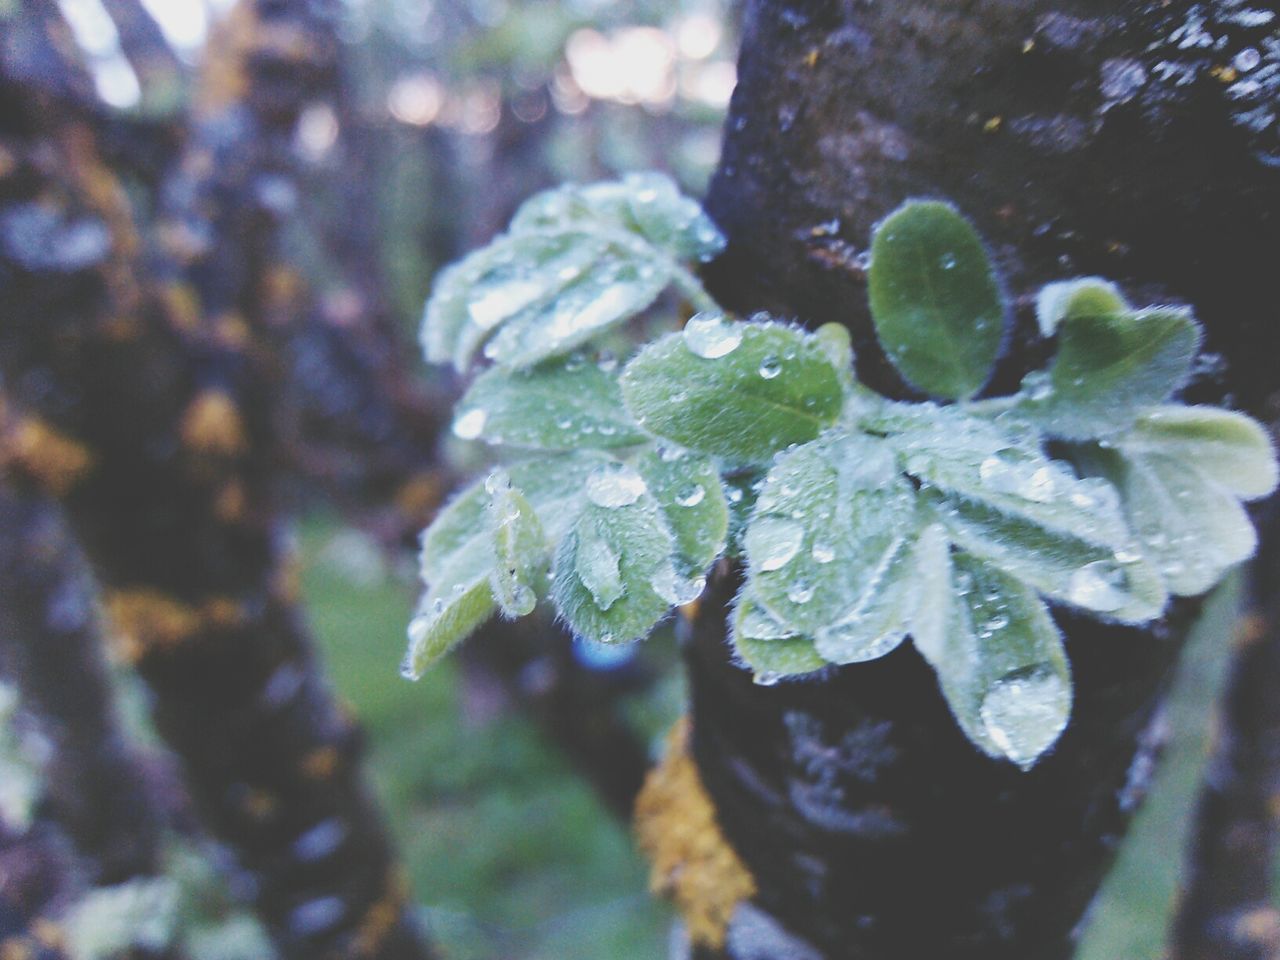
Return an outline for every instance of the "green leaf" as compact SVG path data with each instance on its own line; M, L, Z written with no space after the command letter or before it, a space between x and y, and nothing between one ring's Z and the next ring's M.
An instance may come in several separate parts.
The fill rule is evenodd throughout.
M962 730L975 745L994 758L1006 758L1029 770L1059 738L1069 719L1072 696L1071 676L1060 633L1044 604L1029 587L989 565L959 554L955 558L948 619L930 628L918 623L913 630L915 646L936 671L942 691Z
M1276 453L1269 435L1259 423L1243 414L1211 407L1171 405L1153 410L1138 419L1131 432L1116 441L1126 454L1133 456L1161 455L1195 468L1207 479L1242 498L1252 499L1268 495L1277 487L1277 468Z
M731 637L736 654L753 671L757 684L768 686L785 677L807 674L828 667L827 662L816 652L812 639L800 635L771 616L753 595L748 584L735 600L731 621Z
M693 317L682 332L671 334L648 346L627 365L622 377L622 393L628 409L645 430L698 452L742 462L767 462L776 451L813 439L839 416L843 400L840 380L822 345L804 332L778 323L734 323L711 313Z
M909 383L929 394L954 399L967 399L978 392L990 377L1004 338L1005 308L991 265L976 231L953 207L946 203L910 201L901 207L880 224L873 235L868 281L871 312L879 340L893 363Z
M486 489L490 494L488 513L493 535L495 566L489 578L493 594L503 614L510 618L525 616L533 611L540 593L545 593L548 582L550 545L532 506L519 490L513 487L505 471L494 471L486 481Z
M681 450L665 448L659 451L651 451L640 458L636 466L662 510L676 541L678 574L690 578L700 578L725 550L728 532L729 516L725 492L715 465L708 458Z
M1251 557L1257 546L1257 532L1236 496L1206 476L1197 466L1166 454L1132 454L1125 449L1114 471L1140 548L1175 595L1194 596L1208 591L1232 567Z
M465 439L477 439L488 443L552 451L591 448L611 448L631 445L646 439L625 410L616 377L580 357L552 360L527 371L513 371L497 366L480 375L457 406L452 430Z
M1061 320L1059 349L1048 374L1031 373L1024 382L1016 409L1018 414L1032 421L1052 435L1068 439L1083 440L1127 430L1142 411L1165 400L1186 381L1202 338L1199 326L1186 309L1160 308L1135 312L1091 315L1069 314Z
M421 571L423 580L433 586L440 580L459 583L487 576L494 562L491 527L488 518L488 505L491 495L479 479L455 497L439 514L422 536ZM585 501L584 484L593 471L611 461L600 453L583 451L512 464L508 469L511 482L519 489L533 508L549 542L555 544L565 534Z
M818 640L819 652L841 649L841 663L883 655L903 638L889 610L895 602L883 589L898 578L896 562L916 528L913 490L897 470L891 447L880 439L857 434L833 433L781 455L765 478L744 537L748 580L753 596L778 620ZM866 634L856 655L854 633ZM838 626L842 634L829 636L821 631Z
M488 578L481 577L468 584L460 583L450 585L447 589L434 588L424 596L408 628L409 648L401 667L401 674L408 679L418 680L429 666L442 657L495 614L497 607Z
M577 635L599 642L626 642L644 638L673 605L673 599L660 593L670 583L675 543L657 505L635 472L619 464L614 478L601 477L594 487L588 487L592 502L586 506L556 551L552 592L558 611ZM614 482L623 476L628 483ZM640 484L629 484L632 477Z
M1037 298L1036 309L1037 319L1043 336L1050 337L1055 334L1059 325L1064 319L1085 316L1105 316L1129 311L1129 306L1118 288L1111 282L1095 277L1087 277L1071 281L1051 283L1042 288Z
M638 175L616 183L566 187L535 196L518 211L508 232L440 274L425 312L422 340L429 362L452 362L462 372L483 345L486 356L504 366L523 368L570 351L647 308L672 281L701 294L701 288L679 262L710 258L723 247L723 238L694 202L680 195L671 181L659 175Z

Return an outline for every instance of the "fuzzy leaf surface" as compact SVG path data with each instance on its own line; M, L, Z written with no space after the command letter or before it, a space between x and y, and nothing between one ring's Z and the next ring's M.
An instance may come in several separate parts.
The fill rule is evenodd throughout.
M660 506L676 542L677 573L685 577L699 577L725 551L729 524L729 513L724 488L715 464L708 458L685 451L664 450L648 452L640 458L636 465L650 492Z
M715 316L695 316L682 332L667 335L644 349L627 365L622 377L622 395L633 417L649 432L700 453L740 462L766 463L779 449L812 440L838 417L844 400L840 379L821 344L812 336L780 323L734 323Z
M532 612L540 595L547 590L550 544L532 506L520 491L512 485L506 471L494 471L486 482L486 488L491 495L488 505L489 522L493 531L495 566L490 575L490 586L502 613L509 618L524 616Z
M879 339L888 356L908 383L927 393L951 399L966 399L976 394L989 379L1004 339L1005 307L990 261L974 228L953 207L945 203L911 201L901 207L880 224L873 235L868 280L871 313Z
M1277 487L1277 466L1276 453L1269 435L1259 423L1246 415L1213 407L1170 405L1153 410L1138 419L1131 431L1116 443L1127 454L1133 456L1158 455L1173 459L1195 468L1206 478L1243 499L1253 499L1269 495Z

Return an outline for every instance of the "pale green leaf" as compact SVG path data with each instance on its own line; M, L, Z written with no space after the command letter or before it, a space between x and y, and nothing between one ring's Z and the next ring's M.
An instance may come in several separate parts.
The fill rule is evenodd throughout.
M1277 469L1276 453L1270 437L1260 424L1246 415L1213 407L1170 405L1153 410L1138 419L1131 432L1116 440L1116 444L1130 456L1158 455L1165 456L1195 468L1208 479L1241 498L1252 499L1268 495L1277 488Z
M1258 543L1255 528L1235 495L1207 477L1196 465L1164 454L1126 454L1117 467L1117 479L1139 546L1175 595L1197 596L1214 586L1229 569L1252 556Z
M1186 309L1159 308L1142 311L1093 315L1069 314L1060 325L1058 350L1047 376L1032 373L1024 383L1016 411L1054 436L1078 440L1104 436L1128 429L1144 409L1161 403L1186 382L1201 340L1200 328Z
M430 665L445 655L496 613L497 606L488 577L483 575L469 583L459 582L432 588L423 598L408 628L409 648L401 667L401 674L409 679L418 680Z
M927 393L952 399L966 399L977 393L989 379L1004 338L1005 308L991 265L976 231L953 207L945 203L911 201L899 208L878 226L873 236L868 281L871 312L879 339L891 361L909 383Z
M493 532L495 566L489 577L494 596L503 614L512 619L532 613L540 594L546 592L551 548L533 507L519 490L513 487L505 471L494 471L486 481L486 490L491 494L488 506L489 521Z
M556 551L552 592L558 611L575 634L598 642L626 642L644 638L669 610L674 601L659 594L671 572L675 543L656 503L647 493L638 493L633 499L615 506L602 506L596 502L588 503Z
M1124 312L1130 309L1119 289L1111 282L1097 277L1087 277L1070 281L1051 283L1042 288L1037 298L1036 313L1041 332L1046 337L1053 336L1064 319L1083 316L1103 316Z
M976 746L993 757L1006 758L1028 770L1054 745L1069 721L1073 686L1061 636L1044 604L1029 587L997 569L961 554L955 557L949 618L937 629L915 628L914 644L937 673L942 692L963 731Z
M886 581L896 580L896 561L917 528L913 490L897 469L891 448L880 439L858 434L832 433L780 456L760 487L755 508L744 537L748 580L753 594L774 617L808 635L841 623L846 634L842 648L852 650L851 631L878 627L892 601L880 595ZM862 660L883 654L893 647L891 632L886 628L879 653L869 637Z
M480 375L458 404L454 420L454 432L465 439L477 439L488 443L551 451L628 446L646 439L625 410L616 376L579 357L550 360L528 371L513 371L497 366Z
M668 335L647 347L629 363L621 379L624 399L633 416L648 431L696 451L741 462L767 462L774 453L790 445L810 441L838 418L843 401L840 379L821 344L802 331L777 323L732 323L716 315L700 315L690 320L683 332Z
M731 617L731 637L736 654L754 673L756 682L762 685L770 685L785 677L806 674L825 668L828 664L816 651L811 639L800 635L790 628L780 623L763 608L746 586L735 601Z
M639 459L636 466L646 482L649 490L662 509L669 527L676 539L678 574L689 578L699 578L725 550L728 532L729 516L725 492L715 464L708 458L682 450L665 448L660 451L651 451Z

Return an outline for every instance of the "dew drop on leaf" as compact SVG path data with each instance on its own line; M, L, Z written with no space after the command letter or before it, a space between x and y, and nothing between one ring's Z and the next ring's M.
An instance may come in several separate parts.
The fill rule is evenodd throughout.
M785 566L798 554L804 538L804 527L792 520L773 517L764 517L753 522L748 529L745 539L747 550L753 562L762 571L775 571Z
M1021 671L996 682L984 698L980 710L982 722L993 743L1007 756L1024 769L1029 769L1049 746L1053 744L1065 728L1069 717L1071 697L1070 687L1057 673L1050 670L1037 670L1029 673Z
M740 345L743 335L741 327L714 313L702 313L690 318L683 330L684 342L690 351L705 359L717 359L729 355Z
M693 507L698 505L704 500L706 492L704 488L698 484L693 484L678 492L676 499L677 504L683 507Z
M768 380L776 378L781 372L782 366L777 357L769 356L763 359L758 369L759 375L764 379Z
M487 418L487 412L481 408L475 408L459 416L454 422L452 428L454 434L458 437L465 440L473 440L480 436L484 428Z
M605 508L616 508L634 504L647 490L647 486L640 474L628 465L617 463L597 468L588 475L585 485L587 495L592 503Z
M799 580L791 586L787 593L788 599L793 603L800 605L808 603L812 598L814 594L814 587L804 580Z
M819 564L827 564L831 562L835 559L835 550L832 545L820 542L814 544L811 551L811 555L814 561Z
M1080 568L1072 574L1068 587L1068 599L1073 603L1087 609L1104 612L1117 610L1124 606L1128 599L1122 589L1124 581L1123 574L1112 564L1106 561L1095 561Z
M776 685L781 679L781 674L771 671L761 671L754 674L754 684L767 687Z

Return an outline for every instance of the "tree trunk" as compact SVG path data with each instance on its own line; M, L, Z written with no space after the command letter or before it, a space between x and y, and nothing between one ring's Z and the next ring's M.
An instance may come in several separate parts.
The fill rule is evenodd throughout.
M1280 157L1273 123L1276 87L1235 87L1276 27L1273 2L1252 13L1231 0L1211 4L975 1L965 3L748 0L739 73L722 158L707 204L731 242L708 278L726 303L745 314L763 308L814 325L833 320L851 327L862 380L891 395L910 395L877 348L867 312L863 253L873 224L909 196L943 196L973 218L992 249L1017 312L1017 327L993 389L1008 389L1041 357L1030 306L1038 285L1096 272L1120 282L1141 302L1190 301L1226 362L1227 377L1202 376L1195 395L1220 398L1227 384L1244 407L1262 414L1278 383L1274 362L1254 344L1268 317L1273 253L1280 248ZM1055 752L1028 774L980 755L959 733L925 664L909 645L877 662L831 670L822 680L761 688L730 662L723 617L735 584L727 577L704 600L688 652L693 701L693 752L728 841L757 880L758 894L734 916L724 948L701 947L704 957L881 960L1060 960L1072 954L1076 929L1143 790L1139 772L1153 746L1147 729L1196 604L1182 600L1151 631L1110 626L1059 611L1077 685L1073 721ZM1182 42L1198 30L1210 35L1209 48Z

